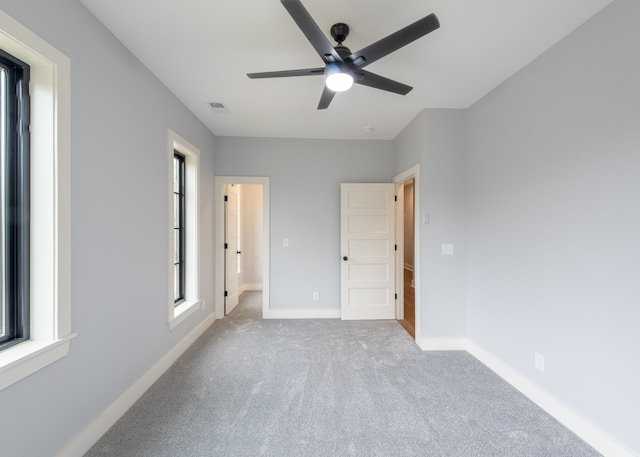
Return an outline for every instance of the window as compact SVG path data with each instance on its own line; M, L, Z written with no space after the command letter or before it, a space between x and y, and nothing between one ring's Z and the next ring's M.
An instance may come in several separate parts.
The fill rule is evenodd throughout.
M29 118L29 65L0 49L0 303L0 350L28 339L30 331L29 306Z
M70 64L68 57L0 10L0 47L2 51L2 105L6 107L2 115L2 134L5 144L1 162L1 212L0 270L1 318L3 344L0 353L0 390L11 385L67 355L71 339L76 335L71 332L70 219ZM20 114L17 126L26 127L29 116L30 136L8 126L16 114L16 105ZM16 207L22 220L16 224ZM16 204L15 196L23 200ZM18 305L11 301L18 298Z
M174 152L173 163L173 208L174 220L173 231L174 249L173 272L174 294L174 302L176 305L183 301L185 297L185 156L177 152Z
M204 306L199 290L199 264L198 247L199 243L198 212L199 150L175 132L169 129L168 134L167 150L169 177L168 185L169 193L169 251L168 274L169 290L168 317L169 327L173 328Z

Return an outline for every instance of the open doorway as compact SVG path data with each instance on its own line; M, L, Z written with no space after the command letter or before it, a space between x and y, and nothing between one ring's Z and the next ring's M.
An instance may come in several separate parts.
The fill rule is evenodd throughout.
M216 229L215 238L216 244L215 303L216 317L221 318L232 312L244 291L261 291L263 311L269 307L269 179L257 177L216 177L215 191L216 205Z
M414 182L414 178L411 178L402 183L402 188L403 196L402 200L403 222L403 245L402 281L401 285L403 293L403 301L402 305L403 309L402 318L399 322L411 336L415 338L415 280L414 275L415 271L414 250L415 187Z
M263 218L263 184L240 184L230 183L223 186L224 203L224 315L229 315L238 304L240 296L247 291L261 291L263 287Z
M396 191L398 202L396 206L396 230L397 248L396 279L398 300L396 306L396 318L406 331L415 339L420 335L419 268L419 235L416 212L419 207L419 164L392 179L396 185Z

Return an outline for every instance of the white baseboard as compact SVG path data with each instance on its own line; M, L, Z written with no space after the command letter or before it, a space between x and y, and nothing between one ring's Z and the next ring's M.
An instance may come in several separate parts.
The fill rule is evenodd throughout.
M285 309L281 310L267 310L263 311L263 318L266 319L340 319L341 315L340 309Z
M239 289L239 296L242 292L249 291L259 291L263 289L263 285L261 283L258 283L254 284L243 284Z
M492 354L464 338L429 338L417 336L416 341L420 348L426 351L447 350L465 350L522 393L604 456L629 457L639 457L582 417L537 385ZM56 457L82 457L97 441L151 386L215 320L215 315L211 314L197 327L148 371L59 452ZM277 319L340 318L340 309L329 310L268 310L263 318Z
M604 456L629 457L638 457L634 453L627 449L607 434L575 412L550 394L497 357L467 340L467 351L473 356L518 390Z
M215 320L215 314L212 313L150 369L109 406L95 419L89 424L61 450L55 455L58 457L81 457L98 441L150 387L204 332Z
M416 342L423 351L440 351L463 350L467 350L468 346L468 340L464 338L428 338L417 335L416 338Z

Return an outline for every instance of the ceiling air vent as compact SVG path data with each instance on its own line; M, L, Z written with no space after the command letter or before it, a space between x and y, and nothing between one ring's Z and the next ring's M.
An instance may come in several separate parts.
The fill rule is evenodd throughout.
M221 114L225 114L229 113L229 111L225 106L223 103L217 102L213 102L209 103L215 113Z

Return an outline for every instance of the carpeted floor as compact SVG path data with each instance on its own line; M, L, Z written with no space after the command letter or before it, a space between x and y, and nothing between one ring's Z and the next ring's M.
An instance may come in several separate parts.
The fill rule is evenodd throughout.
M242 295L240 304L227 318L219 320L184 354L88 453L86 457L110 456L171 457L190 456L271 456L276 457L333 456L432 456L436 457L491 456L520 457L599 456L595 451L466 352L422 352L396 321L282 320L261 320L261 293L247 292Z

